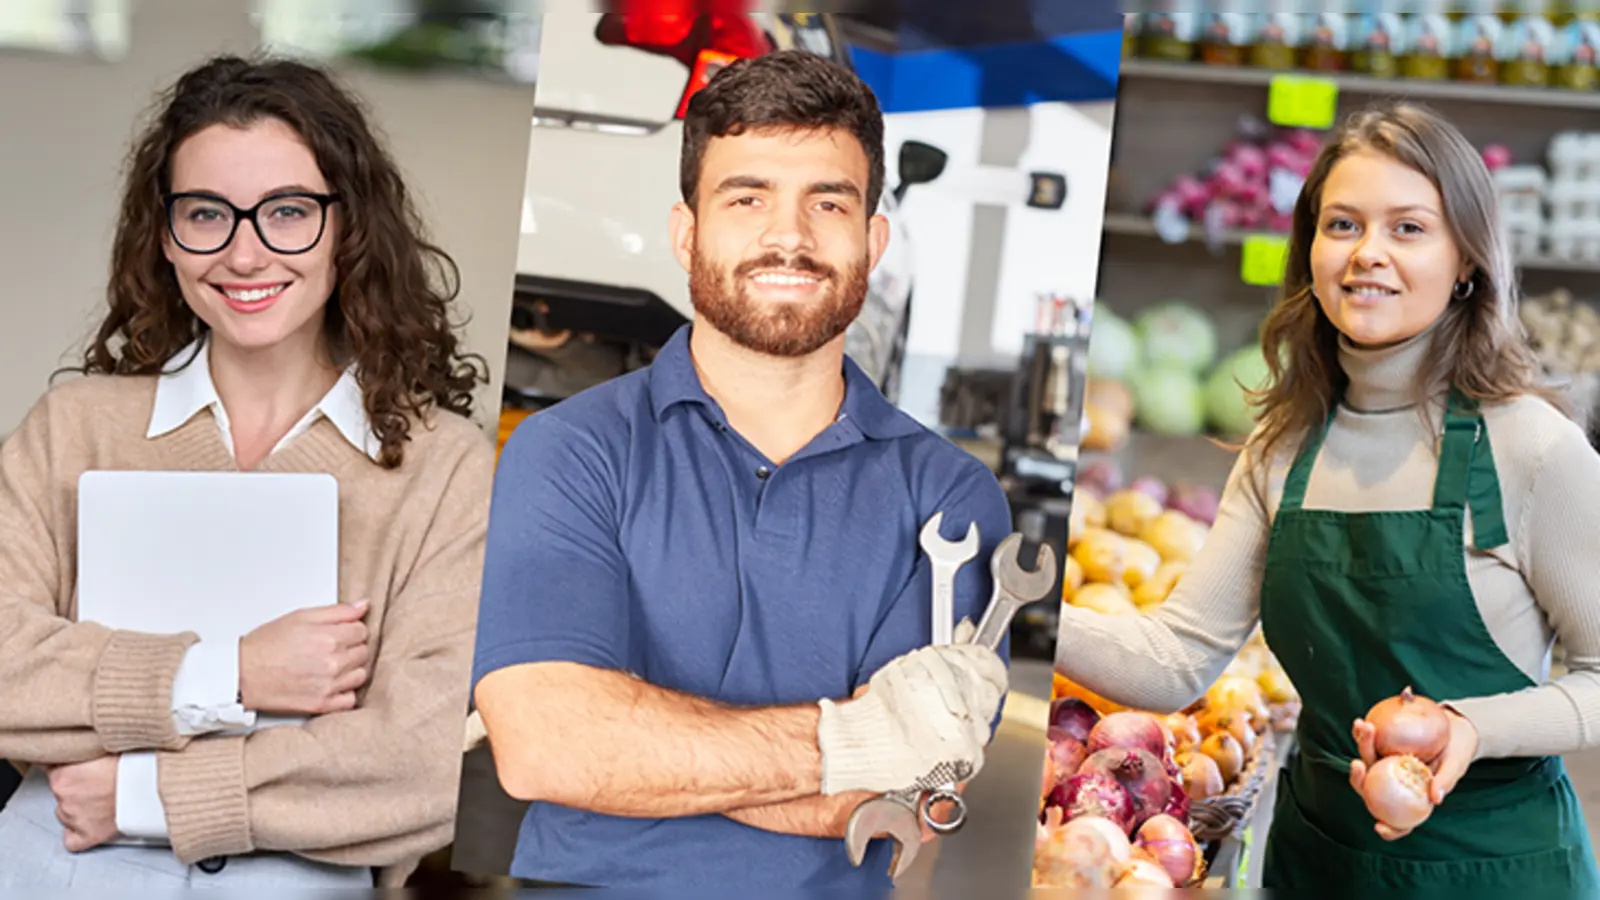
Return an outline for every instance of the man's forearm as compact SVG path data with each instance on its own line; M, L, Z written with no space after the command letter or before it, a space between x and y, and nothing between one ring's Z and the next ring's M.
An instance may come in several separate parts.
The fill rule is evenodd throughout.
M728 811L725 816L743 824L766 831L790 835L821 838L843 838L849 818L858 805L877 796L871 792L862 791L826 796L819 795L781 803Z
M548 802L609 815L651 818L681 817L776 805L820 794L822 757L815 741L820 712L815 705L739 709L659 688L621 673L572 664L554 663L506 668L485 677L477 688L477 704L488 733L502 786L517 799Z

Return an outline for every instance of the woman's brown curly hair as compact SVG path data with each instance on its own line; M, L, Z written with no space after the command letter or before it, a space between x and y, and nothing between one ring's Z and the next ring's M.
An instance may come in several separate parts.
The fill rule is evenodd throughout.
M338 282L325 310L324 336L329 353L340 364L354 363L372 428L381 443L380 463L389 469L400 465L411 425L431 406L471 418L474 388L488 379L481 355L463 353L448 314L459 291L459 272L452 258L428 239L400 171L377 138L359 102L320 68L293 61L218 56L185 73L159 100L155 117L130 151L120 215L114 240L108 294L110 309L86 352L81 370L84 374L155 375L185 347L208 331L183 299L172 267L163 254L172 159L183 140L212 125L243 127L272 118L289 125L307 143L332 191L340 194L338 242L333 259Z
M1322 425L1348 381L1339 363L1339 333L1314 297L1310 255L1321 212L1322 190L1332 169L1341 159L1361 149L1379 152L1428 177L1439 191L1444 219L1458 248L1473 267L1471 294L1451 300L1438 321L1413 391L1420 415L1431 411L1425 395L1436 385L1450 383L1471 399L1494 404L1527 395L1540 397L1570 415L1564 397L1541 382L1541 367L1525 336L1517 314L1518 289L1510 249L1501 224L1497 196L1491 176L1479 153L1453 125L1423 105L1404 102L1379 104L1347 118L1315 160L1293 210L1285 274L1278 301L1261 326L1261 345L1271 374L1263 390L1250 392L1252 403L1261 409L1259 427L1247 443L1253 466L1270 466L1275 449L1286 440Z

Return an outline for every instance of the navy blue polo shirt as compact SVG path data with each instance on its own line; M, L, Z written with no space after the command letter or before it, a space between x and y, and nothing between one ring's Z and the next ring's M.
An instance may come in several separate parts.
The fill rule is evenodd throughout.
M473 680L505 666L559 660L631 672L652 684L734 705L784 705L847 698L886 662L930 642L930 568L917 543L924 520L942 509L944 537L959 540L973 521L981 529L981 554L958 573L956 614L977 620L990 598L989 553L1012 530L1008 502L988 467L892 406L853 361L845 360L846 393L839 418L799 453L777 467L728 426L724 414L703 388L691 360L685 325L647 368L606 382L525 420L506 443L499 462L490 519ZM714 814L659 820L615 817L535 802L522 823L511 873L516 877L595 886L888 887L889 844L877 840L861 868L850 866L842 841L774 834ZM648 755L653 722L641 721L629 744Z

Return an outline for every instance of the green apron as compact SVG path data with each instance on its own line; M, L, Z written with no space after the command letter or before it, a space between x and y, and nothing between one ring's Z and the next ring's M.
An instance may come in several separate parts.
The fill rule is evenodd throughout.
M1481 619L1468 580L1464 548L1465 510L1471 505L1476 547L1489 550L1506 542L1497 476L1486 430L1475 404L1452 391L1431 510L1349 513L1301 508L1309 476L1331 420L1307 439L1288 473L1266 558L1261 598L1264 637L1303 699L1295 752L1283 767L1264 860L1264 888L1292 891L1285 896L1349 898L1374 890L1399 890L1394 896L1509 897L1512 889L1553 889L1547 896L1600 898L1600 882L1580 805L1559 757L1479 760L1425 823L1398 841L1386 842L1374 832L1374 820L1349 783L1349 762L1359 756L1351 725L1377 702L1410 686L1417 694L1441 701L1514 692L1534 683L1501 653Z

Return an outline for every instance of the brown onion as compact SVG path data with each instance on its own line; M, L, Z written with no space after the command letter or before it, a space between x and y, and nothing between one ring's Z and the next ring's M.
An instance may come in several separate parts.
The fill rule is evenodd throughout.
M1446 711L1432 700L1416 695L1408 685L1398 696L1388 698L1374 705L1365 718L1375 728L1374 749L1377 756L1412 755L1430 766L1446 748L1449 738L1450 722Z
M1200 746L1200 752L1215 761L1225 784L1233 783L1243 769L1244 761L1243 749L1237 739L1227 732L1218 730L1204 739Z
M1192 749L1198 745L1202 739L1198 725L1194 718L1184 713L1180 712L1171 714L1165 718L1164 723L1174 740L1174 752L1181 752Z
M1194 836L1183 822L1171 816L1158 815L1145 822L1138 830L1135 844L1161 865L1176 886L1181 886L1192 882L1197 876L1202 854Z
M1417 757L1406 754L1381 758L1368 769L1361 791L1368 810L1376 820L1397 830L1409 830L1424 822L1434 809L1431 799L1432 770Z
M1226 783L1217 762L1207 754L1196 751L1191 753L1181 761L1183 788L1192 800L1204 800L1222 793Z
M1223 711L1212 710L1202 714L1199 721L1199 729L1206 735L1221 731L1226 732L1234 737L1239 743L1243 757L1248 757L1255 749L1258 739L1257 732L1251 724L1251 717L1242 711L1223 710Z

